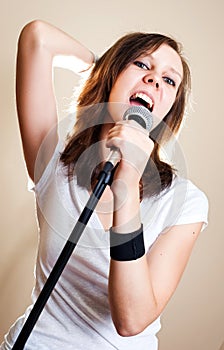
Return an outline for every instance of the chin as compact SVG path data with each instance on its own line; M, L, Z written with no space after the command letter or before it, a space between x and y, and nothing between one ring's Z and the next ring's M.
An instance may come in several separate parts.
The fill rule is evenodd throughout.
M130 103L116 102L108 102L108 106L107 109L109 113L111 118L115 123L119 121L123 120L124 113L125 113L127 109L131 107L131 105Z

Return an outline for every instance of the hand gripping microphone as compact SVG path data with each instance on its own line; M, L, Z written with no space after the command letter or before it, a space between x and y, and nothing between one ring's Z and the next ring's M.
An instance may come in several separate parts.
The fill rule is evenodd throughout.
M133 106L129 108L128 108L124 114L123 116L123 120L133 120L137 122L139 124L145 129L149 131L150 131L153 125L153 119L152 115L148 109L146 107L142 106ZM120 160L121 156L120 152L118 148L112 148L106 163L110 162L114 167Z

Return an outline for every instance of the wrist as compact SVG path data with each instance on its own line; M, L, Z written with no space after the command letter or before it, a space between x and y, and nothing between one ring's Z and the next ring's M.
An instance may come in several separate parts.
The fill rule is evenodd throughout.
M140 210L139 189L137 186L131 189L126 187L121 183L123 182L116 180L120 183L116 187L116 191L114 191L113 196L114 213L113 216L113 227L117 232L121 233L130 232L139 228L141 220L140 219Z
M79 75L80 74L87 72L93 67L97 60L97 56L91 51L89 51L90 53L90 59L88 63L86 64L86 68L82 69L84 70L79 71Z
M114 211L117 211L121 209L124 210L128 210L134 207L136 202L137 205L139 205L139 183L137 180L136 182L124 181L120 179L115 179L112 184L111 186L111 190L113 194L114 202Z
M141 223L140 227L136 230L129 233L121 234L114 232L111 228L110 231L110 253L111 259L119 261L129 261L138 259L144 255L145 254L145 250L143 234L143 226Z

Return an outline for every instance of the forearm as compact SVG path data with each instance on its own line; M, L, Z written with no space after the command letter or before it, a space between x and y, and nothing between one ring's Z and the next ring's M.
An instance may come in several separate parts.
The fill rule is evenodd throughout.
M25 26L21 34L20 39L26 37L26 44L36 49L38 47L47 51L54 65L60 67L70 69L76 73L79 73L86 70L91 67L94 62L94 56L92 52L78 41L66 33L59 29L47 23L42 21L37 20L32 22Z
M136 334L140 332L158 316L157 307L150 278L146 255L136 260L128 261L118 261L111 259L109 278L109 298L112 317L118 333L124 336ZM113 231L122 234L126 234L138 230L141 226L140 207L139 198L139 191L138 186L125 186L120 180L120 184L116 183L116 189L114 197L114 212Z
M138 259L130 261L116 261L111 259L109 279L109 297L112 319L119 334L123 336L131 336L141 332L152 322L158 317L158 309L150 279L146 257L145 255Z
M134 231L138 229L141 225L140 209L139 196L139 190L138 185L132 185L119 179L117 179L112 185L113 189L115 185L117 190L113 191L114 199L114 205L113 226L113 230L118 233L129 233Z

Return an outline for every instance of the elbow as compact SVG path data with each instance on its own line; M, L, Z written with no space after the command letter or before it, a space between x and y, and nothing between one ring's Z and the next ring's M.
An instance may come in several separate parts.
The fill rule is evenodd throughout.
M151 324L158 318L160 314L158 311L154 312L150 311L145 313L141 312L141 314L135 315L137 314L128 315L127 313L122 317L118 317L118 315L112 317L114 325L118 334L123 337L129 337L137 335L141 333Z
M147 323L137 322L136 321L130 322L124 321L126 322L114 322L114 325L118 334L123 337L129 337L137 335L143 332L145 329L151 322Z
M39 20L34 20L25 25L20 34L18 42L18 47L19 49L23 49L23 48L27 50L30 49L34 49L38 47L40 47L44 45L44 34L43 36L45 23L43 21Z
M121 327L123 328L116 328L118 334L122 337L129 337L137 335L141 333L144 329L131 328L127 328Z

